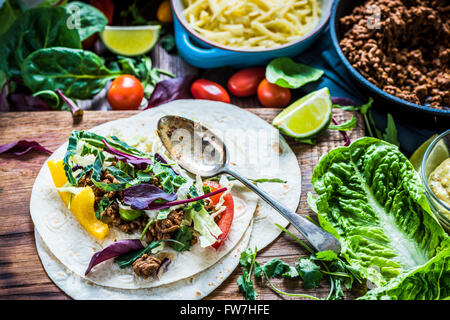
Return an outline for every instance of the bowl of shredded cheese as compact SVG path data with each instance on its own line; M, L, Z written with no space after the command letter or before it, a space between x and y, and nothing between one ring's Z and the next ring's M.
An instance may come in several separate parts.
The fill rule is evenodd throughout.
M298 55L309 47L319 35L329 19L333 0L171 0L174 17L175 39L179 53L189 64L202 68L212 68L226 66L243 67L261 65L276 57Z

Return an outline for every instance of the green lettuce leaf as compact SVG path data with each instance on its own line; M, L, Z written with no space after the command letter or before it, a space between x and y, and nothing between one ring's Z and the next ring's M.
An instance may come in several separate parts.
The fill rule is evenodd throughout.
M363 138L353 142L350 146L337 148L321 158L313 173L311 181L318 196L309 200L318 212L319 222L324 229L337 236L342 246L341 256L351 265L359 270L363 276L379 287L386 287L386 289L378 288L379 292L385 292L396 281L403 278L402 283L408 283L407 274L425 273L431 260L438 258L434 265L448 263L450 241L448 236L430 211L419 177L411 164L396 146L375 138ZM443 294L437 295L429 294L428 298L443 298ZM430 284L437 285L434 277L430 275ZM449 283L445 283L446 289L440 292L448 292Z

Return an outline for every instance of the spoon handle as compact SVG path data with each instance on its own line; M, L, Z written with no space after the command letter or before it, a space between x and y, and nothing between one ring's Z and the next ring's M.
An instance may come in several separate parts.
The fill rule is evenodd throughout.
M308 241L317 251L331 250L338 254L340 251L340 242L332 235L305 218L291 211L284 206L267 193L258 187L249 180L244 177L237 172L227 166L223 171L228 174L234 177L254 192L276 210L292 224Z

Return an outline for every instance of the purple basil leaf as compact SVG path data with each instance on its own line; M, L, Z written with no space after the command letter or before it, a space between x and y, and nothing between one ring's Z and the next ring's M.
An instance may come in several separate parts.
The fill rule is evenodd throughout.
M228 188L224 187L213 192L200 196L188 199L171 202L163 203L153 203L148 206L149 211L150 210L160 210L168 208L174 206L188 203L201 200L209 197L226 191L227 189Z
M159 280L161 278L162 274L166 272L171 261L168 257L165 257L158 268L156 272L156 276Z
M0 154L9 153L11 153L15 155L20 156L27 153L32 150L40 151L52 154L52 151L49 150L39 144L38 142L34 141L22 140L18 140L18 141L3 145L0 145Z
M168 194L161 189L153 185L149 184L139 184L130 187L123 190L124 199L124 203L131 206L132 209L139 210L143 210L147 209L149 205L153 202L158 199L169 201L173 201L177 199L177 194L173 193Z
M10 106L10 110L19 111L21 112L26 111L52 111L53 109L41 98L37 96L28 95L23 93L13 93L15 94L10 94L9 98Z
M192 83L196 77L193 75L188 75L186 76L164 80L157 83L148 101L148 105L145 109L151 108L174 100L181 99L192 99L192 96L190 92L190 87Z
M345 140L345 142L344 146L346 146L350 145L351 142L349 137L345 131L339 130L339 131L343 136ZM332 116L332 120L335 125L338 125L339 124L337 120L333 117Z
M345 106L357 106L358 104L353 100L349 98L343 97L332 97L331 100L332 100L332 104L336 105Z
M133 155L127 154L112 147L107 143L105 139L102 140L102 141L106 147L106 151L112 154L114 154L117 160L120 160L132 165L136 166L139 169L145 168L148 164L152 165L153 161L149 159L145 158L141 158Z
M60 95L63 100L71 109L72 114L73 118L79 121L82 119L83 115L83 110L78 107L75 102L70 99L63 94L60 89L56 89L57 93Z
M128 239L124 240L118 241L112 244L100 251L95 253L92 257L88 267L85 272L85 275L87 275L93 267L102 262L126 253L133 251L140 250L144 248L140 240L138 239Z

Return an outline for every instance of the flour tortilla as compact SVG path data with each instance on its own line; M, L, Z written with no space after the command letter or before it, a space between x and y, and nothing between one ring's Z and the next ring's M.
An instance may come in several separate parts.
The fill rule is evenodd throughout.
M199 274L219 261L236 247L249 225L255 211L254 230L250 237L249 247L261 249L274 240L280 232L275 223L285 226L289 223L264 202L256 199L254 194L247 190L234 193L235 199L244 206L242 215L237 214L237 220L232 223L236 232L231 231L227 241L217 252L211 248L210 252L192 250L177 258L166 273L159 280L151 279L144 280L136 276L126 269L121 269L111 261L105 262L94 268L88 276L84 278L84 271L92 254L112 241L122 236L117 232L110 232L110 237L102 244L95 242L79 225L77 221L60 200L53 185L47 166L43 165L34 185L30 205L30 211L37 230L45 244L57 260L66 268L80 277L101 286L113 288L128 289L152 288L172 283ZM92 129L96 133L107 135L112 134L113 128L118 128L130 138L137 134L150 136L154 134L157 121L161 116L169 114L187 117L200 122L215 132L228 130L223 138L231 151L231 165L249 178L276 178L287 180L287 184L271 183L263 183L258 185L292 210L296 210L300 195L301 178L297 160L287 144L274 128L258 117L242 109L228 104L199 100L179 100L142 112L132 117L109 122ZM61 159L66 148L65 143L49 159ZM255 161L239 162L241 154L250 154ZM258 150L251 150L256 144L247 142L259 139ZM262 161L272 158L276 160L275 165ZM250 140L242 144L242 138ZM267 142L260 137L265 135Z
M61 290L74 299L79 300L196 300L201 299L209 294L215 289L231 274L238 264L240 253L247 247L250 236L252 225L248 233L246 232L241 240L235 248L216 263L202 272L178 281L152 288L138 289L120 289L102 286L91 283L88 279L82 278L65 267L50 251L46 246L41 237L35 229L36 247L43 266L47 274L50 278Z

